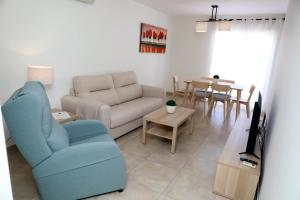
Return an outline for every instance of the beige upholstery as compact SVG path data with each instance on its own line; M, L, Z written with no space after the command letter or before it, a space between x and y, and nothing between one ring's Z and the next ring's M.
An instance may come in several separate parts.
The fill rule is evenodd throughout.
M137 78L134 72L132 71L128 71L130 72L123 72L117 73L113 73L112 76L114 83L115 88L123 87L126 86L134 84L137 84Z
M99 91L112 89L114 86L112 78L110 75L101 75L97 76L78 76L73 78L73 84L76 96L77 95L84 93L93 92Z
M150 112L151 112L161 107L163 103L162 100L163 99L147 97L142 97L144 98L139 98L119 105L113 106L111 112L111 128L115 128L142 117Z
M78 76L73 78L73 92L68 96L64 96L62 99L62 108L67 111L75 112L83 119L90 119L99 120L103 122L109 130L113 137L116 138L142 125L142 117L147 114L163 106L166 98L164 89L148 86L138 84L137 78L134 72L130 71L131 72L112 73L114 74L91 76Z
M115 89L112 89L108 90L103 90L94 92L84 93L77 95L79 97L91 99L96 100L102 102L111 106L116 105L120 103L120 99L118 95L116 90Z
M120 103L122 103L130 101L135 99L138 98L142 97L142 89L141 85L135 84L131 85L125 86L124 87L116 88L117 93L119 97Z

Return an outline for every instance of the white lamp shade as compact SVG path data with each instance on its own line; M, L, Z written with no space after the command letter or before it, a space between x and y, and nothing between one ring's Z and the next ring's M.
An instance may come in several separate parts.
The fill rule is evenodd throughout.
M230 31L231 29L231 22L229 21L222 21L218 23L218 27L219 31Z
M39 81L45 85L51 85L53 82L53 67L51 66L28 66L27 71L27 77L28 81Z
M199 32L197 33L202 32L207 32L207 28L208 24L207 22L196 22L196 32Z

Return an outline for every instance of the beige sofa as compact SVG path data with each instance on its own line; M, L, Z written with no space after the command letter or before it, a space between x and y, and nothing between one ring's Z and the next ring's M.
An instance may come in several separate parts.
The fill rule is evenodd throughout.
M103 122L109 130L113 137L113 138L117 138L141 126L143 116L163 106L165 101L165 90L160 88L138 84L135 72L131 71L129 72L123 72L104 75L86 76L78 76L73 78L73 87L70 91L70 95L62 97L62 108L67 111L79 114L82 119L90 119L99 120Z

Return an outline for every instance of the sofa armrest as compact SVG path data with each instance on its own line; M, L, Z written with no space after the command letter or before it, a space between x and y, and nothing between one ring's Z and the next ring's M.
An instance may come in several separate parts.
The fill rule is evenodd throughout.
M73 96L67 95L65 96L63 96L61 100L62 109L69 112L76 113L76 110L79 102L81 98Z
M166 93L165 89L157 87L152 86L142 85L143 97L154 97L161 98L165 103L166 97Z
M82 98L79 102L77 107L76 112L80 117L81 119L90 120L100 120L106 127L108 130L110 127L111 112L111 108L110 106L99 101L94 100L92 99Z
M102 143L98 142L81 144L68 147L60 151L55 152L52 156L34 168L33 171L35 178L39 179L45 177L61 174L69 171L73 171L85 167L99 163L109 161L113 159L120 159L120 168L123 161L123 157L119 149L113 140L112 142L108 142Z
M107 134L107 130L103 124L98 121L86 120L80 120L64 125L64 127L68 133L69 135L70 143L93 137L103 134Z

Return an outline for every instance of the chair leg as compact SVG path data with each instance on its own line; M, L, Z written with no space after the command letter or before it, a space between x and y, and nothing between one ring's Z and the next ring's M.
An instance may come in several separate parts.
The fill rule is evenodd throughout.
M229 105L229 112L231 113L234 103L234 101L231 101Z
M196 106L196 98L193 97L192 100L192 105L194 109Z
M250 106L248 102L246 106L247 114L247 118L250 118Z
M224 114L224 121L226 119L227 111L227 102L225 101L223 102Z
M172 97L175 101L176 97L176 92L173 92L173 97Z
M214 107L215 109L217 105L217 101L215 101Z
M211 112L213 108L214 104L214 99L211 99L210 103L209 104L209 112Z

